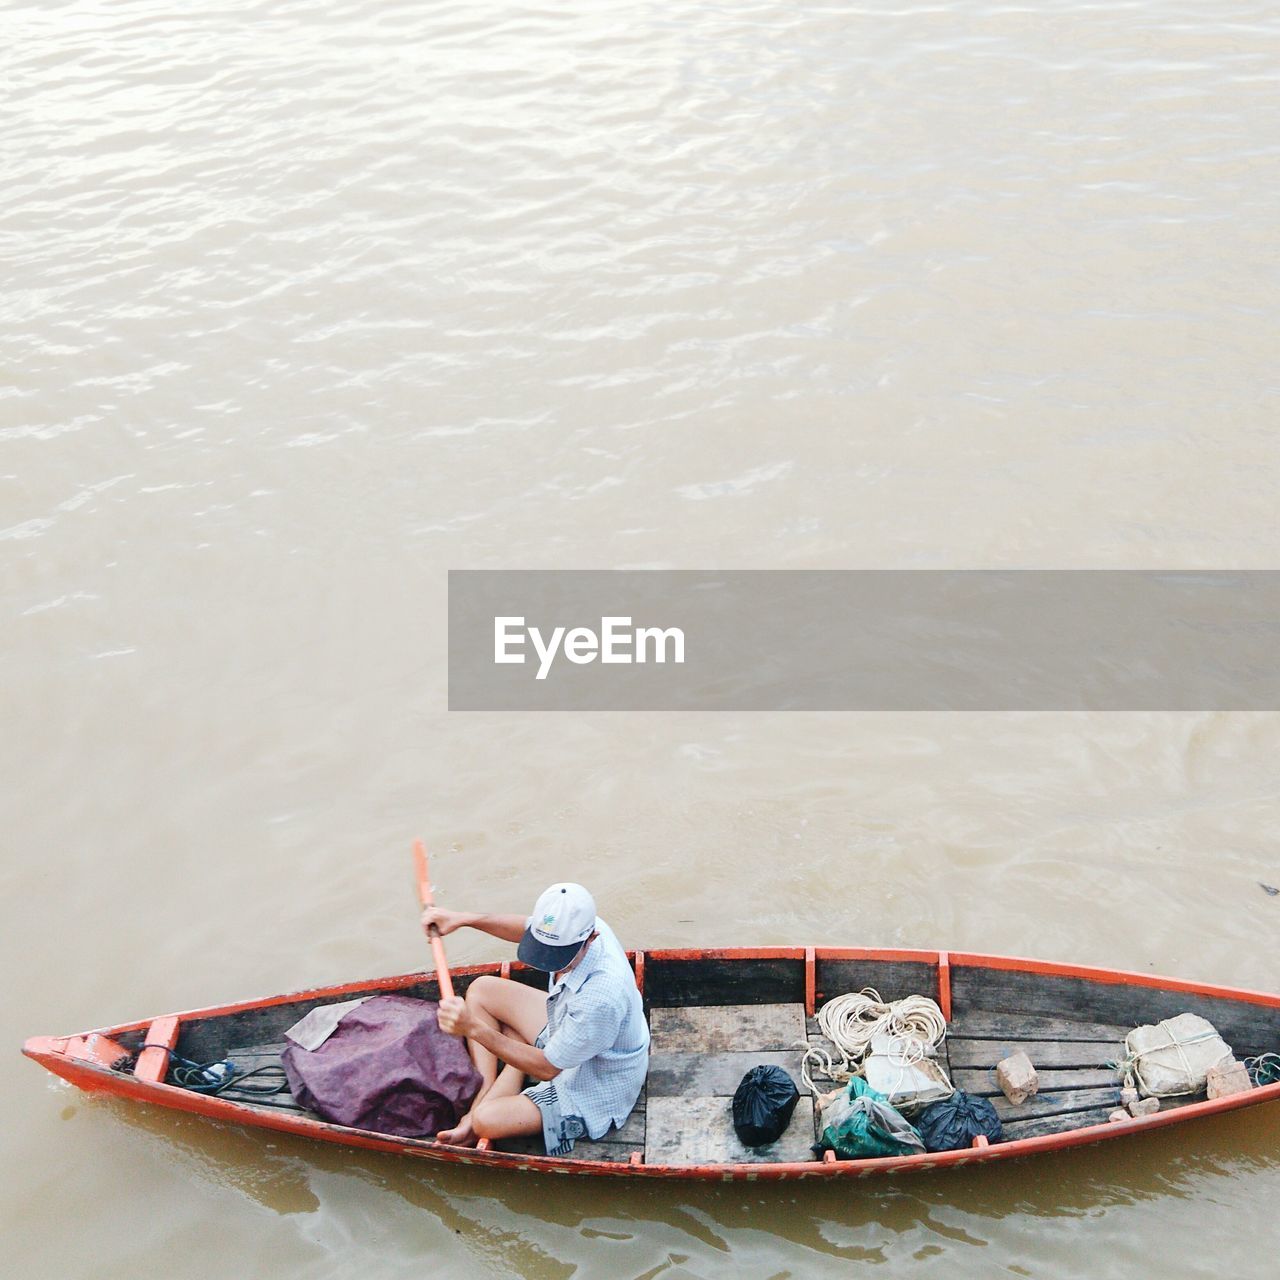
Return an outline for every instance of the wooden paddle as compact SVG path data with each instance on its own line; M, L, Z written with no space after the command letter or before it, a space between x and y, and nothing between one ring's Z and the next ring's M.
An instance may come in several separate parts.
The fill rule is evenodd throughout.
M427 934L432 950L437 972L440 993L442 998L453 998L454 990L448 966L442 937L435 925L427 927ZM427 856L423 841L416 839L413 848L419 898L424 909L434 906L432 888L430 883Z

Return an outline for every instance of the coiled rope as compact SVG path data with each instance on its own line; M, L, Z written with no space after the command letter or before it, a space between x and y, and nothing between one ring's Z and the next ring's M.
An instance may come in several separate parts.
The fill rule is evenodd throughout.
M281 1064L267 1064L244 1072L228 1060L209 1064L198 1063L179 1055L171 1047L161 1044L145 1043L136 1053L126 1054L112 1064L112 1069L122 1073L133 1073L142 1050L153 1049L162 1051L168 1058L165 1081L193 1092L211 1095L217 1095L233 1088L245 1096L268 1098L290 1091L290 1084Z
M815 1067L834 1080L843 1082L860 1073L874 1036L885 1035L894 1040L894 1061L906 1066L918 1063L940 1044L946 1034L947 1024L938 1003L927 997L913 994L896 1001L885 1002L874 988L865 988L861 991L834 997L818 1011L817 1020L822 1033L835 1049L834 1055L821 1045L809 1045L800 1069L804 1082L813 1094L818 1092L812 1081L811 1068Z
M1280 1083L1280 1055L1268 1052L1252 1058L1245 1059L1244 1064L1251 1080L1255 1087L1264 1087L1271 1084Z

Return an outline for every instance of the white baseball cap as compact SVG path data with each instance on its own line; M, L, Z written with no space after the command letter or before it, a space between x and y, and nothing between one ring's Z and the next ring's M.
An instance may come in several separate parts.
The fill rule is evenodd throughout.
M596 907L593 897L583 886L572 883L557 883L549 887L538 899L518 947L518 959L543 971L554 972L566 968L596 928Z

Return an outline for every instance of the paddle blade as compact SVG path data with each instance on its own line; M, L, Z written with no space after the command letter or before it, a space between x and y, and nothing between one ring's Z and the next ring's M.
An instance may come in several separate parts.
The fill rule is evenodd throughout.
M447 998L455 996L442 939L434 925L426 930L435 962L441 996ZM422 839L416 839L412 845L419 898L424 909L434 905L426 851Z
M421 839L416 839L413 845L413 850L417 887L419 898L424 908L433 905L432 894L429 878L428 862L425 847Z

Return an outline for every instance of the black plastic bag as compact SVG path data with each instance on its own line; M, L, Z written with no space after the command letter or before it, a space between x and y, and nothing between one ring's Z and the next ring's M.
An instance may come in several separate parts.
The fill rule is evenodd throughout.
M914 1121L928 1152L941 1152L971 1147L976 1136L983 1135L993 1144L999 1142L1002 1136L1001 1122L991 1103L986 1099L958 1091L950 1097L930 1105Z
M765 1145L776 1141L786 1129L800 1096L797 1087L787 1072L778 1066L762 1065L753 1068L744 1075L734 1095L732 1109L735 1132L744 1146L753 1147Z

